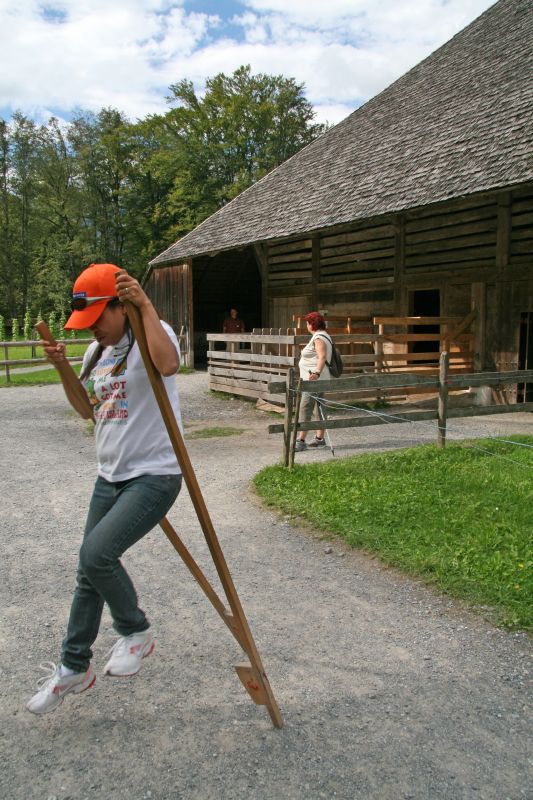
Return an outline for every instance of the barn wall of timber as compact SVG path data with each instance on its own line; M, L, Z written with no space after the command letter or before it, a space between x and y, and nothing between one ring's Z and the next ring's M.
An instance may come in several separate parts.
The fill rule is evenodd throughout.
M478 368L512 369L518 362L520 332L525 313L533 312L533 184L510 190L490 192L373 220L361 221L264 245L269 316L266 325L283 327L291 324L293 315L317 308L327 310L329 314L364 318L379 315L408 315L413 292L428 289L439 290L441 316L465 316L475 307L479 315L476 321Z
M249 330L253 327L290 328L294 316L319 308L334 314L369 320L372 316L408 315L414 292L438 289L441 315L464 317L475 307L476 368L512 369L518 365L521 333L527 314L533 314L533 183L510 189L494 191L369 220L358 221L279 240L193 259L189 268L182 264L153 270L148 281L149 293L163 317L177 327L184 324L194 328L194 341L200 363L205 357L205 332L219 332L226 309L236 305ZM188 308L185 299L188 292L190 300Z
M144 285L145 290L162 319L172 326L178 334L181 328L188 324L188 320L190 273L190 268L188 262L168 267L157 268L151 271Z

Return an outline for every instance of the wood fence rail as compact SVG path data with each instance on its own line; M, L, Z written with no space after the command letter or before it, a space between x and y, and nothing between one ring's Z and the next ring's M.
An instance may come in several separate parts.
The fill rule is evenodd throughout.
M43 357L37 357L34 355L40 343L40 339L35 340L15 341L4 341L0 342L0 348L3 348L4 355L4 359L0 361L0 368L5 368L6 380L10 384L10 368L18 366L29 366L44 365L53 366ZM9 359L9 353L10 348L31 348L32 358L14 359ZM59 339L58 342L67 345L87 345L94 341L94 338L80 339L70 339ZM77 363L83 361L83 355L66 358L71 363Z
M505 404L448 408L448 395L450 390L487 386L501 388L518 383L533 383L533 370L517 370L506 372L486 372L456 375L451 375L449 371L449 355L444 351L440 357L440 370L437 378L429 377L417 373L387 374L367 374L329 380L313 381L296 380L294 368L289 370L285 382L273 381L269 384L269 391L275 395L285 390L285 415L283 424L271 424L268 428L268 433L283 433L283 463L289 467L293 466L296 435L297 431L315 430L318 424L324 429L359 427L372 425L438 419L437 434L440 447L445 446L447 418L453 418L525 411L533 411L533 402L516 404ZM371 388L377 396L384 390L393 387L397 389L411 389L430 388L438 393L438 409L404 411L387 409L387 412L369 411L366 416L326 418L320 421L298 422L299 398L303 392L317 393L321 395L346 393L350 398Z
M46 365L53 366L43 357L38 357L35 355L36 349L40 344L40 339L34 340L16 341L0 341L0 348L3 348L4 355L4 359L0 359L0 369L5 367L6 382L11 383L10 368L20 366L28 366ZM9 352L10 348L31 348L32 358L17 359L9 358ZM57 339L56 341L67 346L80 345L88 345L95 341L93 337L81 339ZM180 347L182 357L185 357L188 351L188 335L182 326L180 334L176 334ZM83 355L77 356L67 357L67 361L72 364L81 362L83 359Z
M473 372L474 335L468 331L475 317L474 311L465 317L378 317L362 322L349 318L345 325L339 328L328 326L327 330L332 336L343 359L344 375L379 374L393 374L416 371L425 376L438 376L440 352L446 350L449 354L449 373ZM301 349L309 342L309 332L300 328L256 328L252 333L240 334L207 333L209 389L284 403L284 391L274 398L268 387L269 381L284 380L289 369L297 367ZM420 385L416 391L435 391L435 384ZM415 332L431 322L435 332ZM395 393L384 388L384 396L388 397ZM387 326L393 325L395 330L388 331Z

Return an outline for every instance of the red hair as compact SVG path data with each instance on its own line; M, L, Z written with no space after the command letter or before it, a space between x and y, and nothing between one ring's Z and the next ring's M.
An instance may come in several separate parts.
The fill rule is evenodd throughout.
M320 330L325 330L326 326L324 317L318 312L309 312L304 318L305 321L309 323L310 326L313 331Z

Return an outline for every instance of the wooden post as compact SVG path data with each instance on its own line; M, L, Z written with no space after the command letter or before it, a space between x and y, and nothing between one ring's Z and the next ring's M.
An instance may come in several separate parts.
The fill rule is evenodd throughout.
M375 347L376 361L376 372L381 373L384 371L384 344L382 338L384 334L384 325L380 324L378 327L378 335L380 338L374 343Z
M296 390L296 400L294 414L294 419L291 439L289 463L289 469L292 469L294 465L295 451L296 442L298 427L299 414L302 394L301 387L302 380L299 378Z
M439 368L439 388L438 411L438 446L442 448L445 446L446 436L446 427L448 403L448 381L449 359L449 353L445 351L441 353Z
M7 344L4 344L4 352L6 364L5 366L6 374L6 382L10 384L10 376L9 367L7 363L7 362L9 358L9 349Z
M289 464L290 441L291 439L292 412L294 407L294 368L289 368L286 378L285 411L283 446L283 463L286 468Z

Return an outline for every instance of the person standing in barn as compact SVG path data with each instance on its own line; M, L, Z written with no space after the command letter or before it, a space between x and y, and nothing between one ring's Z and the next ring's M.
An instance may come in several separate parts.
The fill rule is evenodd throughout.
M243 320L239 318L237 309L231 308L223 323L223 333L245 333L245 324Z

